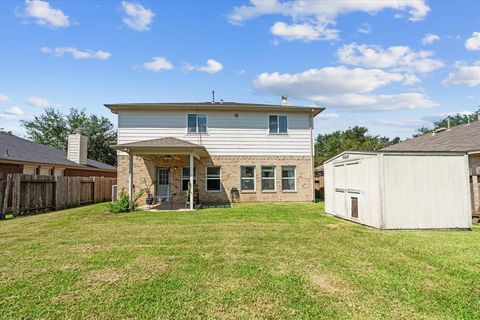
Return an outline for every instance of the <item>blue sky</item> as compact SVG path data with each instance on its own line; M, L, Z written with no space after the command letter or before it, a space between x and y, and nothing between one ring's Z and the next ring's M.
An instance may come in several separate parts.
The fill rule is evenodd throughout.
M315 122L317 134L360 125L367 126L374 134L407 137L417 128L430 125L432 121L453 113L474 111L480 103L480 1L418 1L414 0L364 1L199 1L0 1L0 127L20 135L25 134L18 121L41 113L45 106L53 106L66 112L69 107L86 108L88 112L107 116L116 124L116 118L102 104L118 102L147 102L210 101L212 89L219 100L242 102L279 103L281 94L286 93L294 105L320 105L328 108Z

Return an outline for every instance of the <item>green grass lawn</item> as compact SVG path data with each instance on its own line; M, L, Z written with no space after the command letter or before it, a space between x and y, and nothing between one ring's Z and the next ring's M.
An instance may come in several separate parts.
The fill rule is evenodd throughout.
M195 212L181 212L109 214L103 204L15 219L0 222L0 318L199 318L329 318L480 319L480 228L476 225L472 231L379 231L324 215L323 203L311 204L243 204L231 209L206 209Z

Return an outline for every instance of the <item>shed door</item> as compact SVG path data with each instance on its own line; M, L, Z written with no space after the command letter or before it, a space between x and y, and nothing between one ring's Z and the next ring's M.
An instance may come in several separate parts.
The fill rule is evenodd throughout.
M361 164L358 160L356 161L334 165L335 201L335 213L343 217L351 219L361 219L363 194L361 185L362 185L363 174Z

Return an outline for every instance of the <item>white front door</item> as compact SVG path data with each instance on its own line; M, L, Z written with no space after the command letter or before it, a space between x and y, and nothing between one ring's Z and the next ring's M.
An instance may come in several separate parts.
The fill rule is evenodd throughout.
M161 198L166 198L170 196L170 168L168 167L161 167L157 168L157 196Z

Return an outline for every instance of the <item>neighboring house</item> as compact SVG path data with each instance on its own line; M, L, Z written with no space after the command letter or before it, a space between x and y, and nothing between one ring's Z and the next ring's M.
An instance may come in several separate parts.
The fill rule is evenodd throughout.
M237 199L242 202L281 201L314 201L313 170L313 118L324 109L316 107L297 107L284 104L274 105L224 102L208 103L136 103L106 104L105 106L118 116L118 170L118 190L128 192L132 195L139 190L153 185L152 190L157 197L185 205L189 184L195 184L200 202L229 202ZM191 193L190 209L193 209L193 193Z
M68 152L56 149L49 146L36 143L4 132L0 132L0 173L18 173L42 175L69 176L93 176L116 177L116 167L96 161L87 158L87 138L79 133L75 134L69 136L68 145Z
M468 158L470 171L470 177L473 211L478 214L480 207L479 179L480 175L480 121L476 121L471 123L457 126L448 129L442 128L433 133L426 134L388 147L382 150L391 151L401 151L422 152L437 151L460 152L464 152L468 154ZM446 176L450 173L445 172Z

